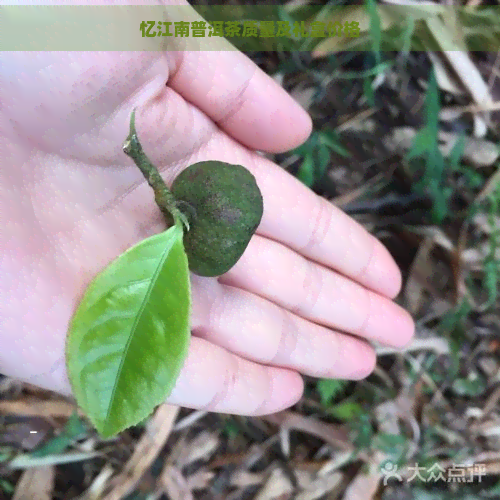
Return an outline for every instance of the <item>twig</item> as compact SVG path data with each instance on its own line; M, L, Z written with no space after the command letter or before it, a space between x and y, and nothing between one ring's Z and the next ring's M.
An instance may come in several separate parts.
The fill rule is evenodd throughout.
M129 135L123 144L123 151L132 158L155 193L155 200L163 214L169 226L182 222L189 231L189 224L186 217L177 207L177 203L173 195L163 180L157 169L147 157L139 141L135 127L135 107L131 115Z

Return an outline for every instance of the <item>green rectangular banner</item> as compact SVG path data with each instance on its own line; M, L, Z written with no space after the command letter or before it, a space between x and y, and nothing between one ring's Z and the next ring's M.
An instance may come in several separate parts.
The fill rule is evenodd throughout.
M363 5L339 6L305 6L301 7L261 5L253 6L221 6L95 5L1 5L0 10L2 33L0 40L0 51L131 51L206 50L313 51L319 56L344 50L379 50L389 51L412 50L480 50L495 51L500 49L500 7L461 8L414 3L405 5L377 4L373 12Z

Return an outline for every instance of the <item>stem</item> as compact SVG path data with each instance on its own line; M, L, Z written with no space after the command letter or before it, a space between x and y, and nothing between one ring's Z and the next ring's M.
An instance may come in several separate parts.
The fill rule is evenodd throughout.
M130 131L128 136L123 144L123 150L127 155L131 157L144 176L148 183L154 191L156 202L163 214L169 226L181 223L189 230L189 224L185 215L178 209L176 199L166 185L158 171L145 154L139 141L135 127L135 107L131 114Z

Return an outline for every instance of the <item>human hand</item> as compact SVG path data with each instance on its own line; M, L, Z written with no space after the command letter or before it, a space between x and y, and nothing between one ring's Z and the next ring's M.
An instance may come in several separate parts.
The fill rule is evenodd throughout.
M307 114L272 80L239 51L225 52L155 53L3 53L4 80L1 141L6 155L2 162L0 212L6 215L6 240L2 246L1 302L4 306L0 336L0 372L67 395L72 393L65 371L64 346L69 321L91 279L117 256L141 240L165 229L165 222L141 173L121 149L133 108L137 106L136 126L143 148L169 185L181 170L194 162L213 159L245 166L256 178L264 199L263 220L239 262L226 274L215 279L191 275L193 296L192 337L187 359L168 403L220 412L253 415L276 412L297 402L303 391L300 373L318 377L361 379L374 369L375 355L370 339L398 347L409 343L414 329L410 315L390 300L400 291L401 275L386 249L371 235L339 209L313 193L285 171L253 150L280 152L295 147L306 139L312 127Z

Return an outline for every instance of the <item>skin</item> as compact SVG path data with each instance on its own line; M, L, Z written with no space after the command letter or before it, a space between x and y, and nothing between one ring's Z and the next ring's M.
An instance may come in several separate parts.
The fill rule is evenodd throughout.
M7 375L69 396L71 392L64 365L65 337L69 321L91 279L128 247L166 228L164 220L140 171L120 148L128 132L130 113L137 106L136 125L143 148L169 186L181 170L194 162L215 159L246 166L255 176L264 198L263 220L240 261L224 276L209 279L191 275L193 296L192 339L188 357L168 403L224 413L259 415L279 411L299 401L303 390L302 374L325 378L362 379L373 371L376 359L371 340L399 348L411 342L415 327L409 314L391 300L401 291L401 273L383 245L337 207L319 197L255 150L280 153L303 143L311 132L311 118L289 95L237 50L216 52L76 52L2 53L4 80L0 116L2 159L0 170L0 205L6 238L1 238L0 283L0 371Z

